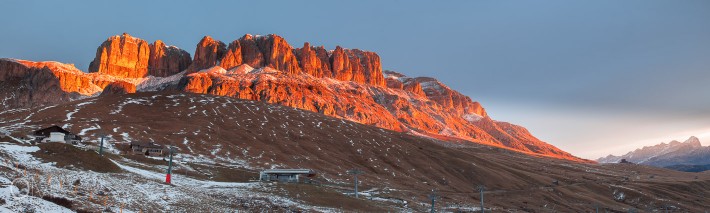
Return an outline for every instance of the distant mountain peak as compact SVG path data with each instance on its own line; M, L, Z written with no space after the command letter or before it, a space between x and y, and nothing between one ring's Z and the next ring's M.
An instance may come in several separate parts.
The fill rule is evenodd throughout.
M694 136L692 136L683 142L681 142L674 140L668 143L662 143L651 146L644 146L621 156L608 155L608 156L600 158L597 161L601 163L615 163L622 159L626 159L630 162L656 166L687 165L697 165L710 164L710 146L702 146L699 139Z
M693 136L692 136L683 143L685 143L693 146L694 147L702 147L702 146L699 139L697 137Z

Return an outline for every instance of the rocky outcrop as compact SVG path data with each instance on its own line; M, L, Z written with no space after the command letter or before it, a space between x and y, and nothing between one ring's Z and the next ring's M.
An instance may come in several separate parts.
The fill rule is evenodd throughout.
M194 58L191 64L188 69L188 73L196 72L197 71L215 66L217 65L224 56L226 52L226 45L222 42L218 40L215 40L209 36L204 36L201 40L196 47Z
M259 48L255 39L253 35L247 34L234 42L238 42L241 49L242 55L242 62L254 68L259 68L264 66L264 56Z
M306 73L318 78L327 77L331 77L332 75L330 68L330 65L326 50L322 47L312 48L307 41L302 48L296 49L294 51L298 60L302 70Z
M333 77L336 79L344 81L352 81L360 83L364 83L381 86L386 86L386 85L381 66L379 57L376 53L363 51L356 49L344 49L338 45L331 55L329 62L330 61L332 67Z
M330 59L330 63L332 66L331 70L335 79L343 81L351 81L353 78L353 73L351 68L351 64L348 56L345 52L343 48L337 45L335 49L332 53Z
M89 66L89 72L96 72L104 74L107 74L118 77L139 78L147 76L148 72L148 67L150 55L150 48L147 42L141 39L135 38L126 33L120 36L112 36L101 44L97 50L96 56Z
M405 82L403 85L403 89L417 95L421 96L425 96L426 94L422 88L420 83L415 80L411 79L406 81Z
M398 79L390 78L386 78L386 86L389 88L402 90L404 89L404 85L403 82L399 81Z
M426 77L419 77L413 79L420 84L426 96L433 101L447 109L453 110L461 114L469 114L473 113L482 116L487 116L486 112L480 104L471 100L470 97L464 95L450 88L434 78Z
M179 84L181 89L187 92L206 94L208 93L213 85L212 79L209 73L194 73L184 78L183 78Z
M149 45L150 52L150 56L148 61L148 65L149 75L160 77L164 77L176 74L188 68L192 61L189 53L183 50L173 46L168 46L164 44L161 40L158 40L153 43Z
M116 81L108 84L104 89L101 94L101 96L114 95L124 94L135 93L136 91L136 86L133 84L123 81Z
M226 51L225 55L222 59L220 63L220 66L227 70L231 69L240 65L243 64L243 60L241 44L238 39L230 43Z
M385 82L381 66L380 57L376 53L372 52L363 51L358 49L354 49L348 50L346 52L350 58L351 64L353 71L354 79L359 78L359 76L363 76L364 80L363 83L367 83L372 85L385 86Z
M70 101L81 96L86 96L98 93L101 89L93 83L93 79L70 64L64 64L56 62L36 62L12 59L0 59L0 95L3 103L0 109L9 109L19 107L30 107L54 104Z
M261 36L256 38L257 44L261 51L264 57L264 66L268 66L277 70L284 71L293 74L297 74L301 72L298 62L293 52L293 48L287 43L285 39L277 35L272 34L267 36Z
M230 43L227 48L222 48L223 44L207 36L200 41L195 52L195 56L189 72L194 72L217 65L229 70L241 64L247 64L254 68L268 67L291 74L306 73L318 78L329 77L344 81L351 81L381 86L387 86L382 71L380 59L376 53L353 49L344 49L337 46L331 55L322 47L312 47L307 41L302 48L293 49L284 38L277 35L255 36L248 34Z
M180 72L186 69L191 63L190 55L185 51L173 46L167 46L160 40L155 41L154 43L149 45L146 41L125 33L120 36L116 35L109 38L101 44L97 50L96 56L89 66L89 72L109 75L122 78L142 78L150 75L160 77L169 76Z

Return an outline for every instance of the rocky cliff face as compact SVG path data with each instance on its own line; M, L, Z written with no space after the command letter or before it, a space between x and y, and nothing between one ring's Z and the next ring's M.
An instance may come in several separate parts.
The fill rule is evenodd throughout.
M284 71L293 74L298 74L302 72L298 64L298 62L293 52L293 48L281 37L273 34L266 36L260 36L256 38L258 47L259 47L264 57L264 62L266 66L273 68L277 70Z
M124 35L111 37L100 45L97 51L95 59L90 63L89 72L97 72L103 74L107 74L118 77L136 78L145 77L148 73L148 63L150 56L150 48L147 42L141 39L135 38L126 33L122 34Z
M105 87L100 95L102 96L115 95L126 94L135 93L136 91L136 85L123 81L117 81L109 83L106 87Z
M447 109L453 110L458 113L467 114L477 114L483 116L488 116L480 103L472 101L469 97L462 94L450 88L434 78L424 77L418 77L413 80L420 84L423 91L428 98Z
M56 62L34 62L22 60L10 59L0 59L0 93L3 103L0 107L2 110L20 107L34 107L65 102L72 100L81 96L87 96L95 94L102 89L93 83L93 79L89 76L75 68L73 65L63 64Z
M173 46L168 46L164 44L161 40L158 40L153 43L149 45L150 53L148 64L149 75L160 77L164 77L176 74L186 69L191 64L192 60L189 53L183 50Z
M294 49L285 39L277 35L255 36L248 34L230 43L226 49L222 50L220 42L207 37L200 42L197 47L192 72L198 71L217 65L227 70L231 69L241 64L247 64L254 68L268 67L291 74L305 73L320 78L326 77L333 78L343 81L351 81L381 86L386 85L382 70L379 56L375 53L354 49L345 49L337 46L331 55L322 47L312 47L309 43L305 43L303 47Z
M294 51L296 55L301 66L301 70L306 73L318 78L327 77L332 77L331 66L328 57L327 51L322 47L312 47L307 41L302 48L296 49Z
M191 63L190 55L185 51L173 46L167 46L162 41L158 40L149 45L146 41L125 33L120 36L116 35L111 37L102 43L97 50L96 56L89 66L89 72L109 75L122 78L142 78L150 75L160 77L169 76L180 72L187 68Z
M218 62L223 58L226 51L226 45L222 42L218 40L215 40L209 36L204 36L201 40L197 45L193 61L188 70L191 73L218 65Z

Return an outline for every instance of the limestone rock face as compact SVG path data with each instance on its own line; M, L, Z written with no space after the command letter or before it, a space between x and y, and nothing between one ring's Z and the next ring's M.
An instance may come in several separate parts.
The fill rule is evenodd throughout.
M96 72L104 74L107 74L118 77L137 78L145 77L148 73L148 67L150 55L150 47L146 41L138 38L134 38L125 32L122 36L113 36L101 44L97 50L96 56L89 66L89 72Z
M303 71L304 72L318 78L325 77L331 77L330 64L328 58L327 53L323 47L312 48L307 41L302 48L295 49L294 51Z
M161 40L158 40L153 43L149 45L150 49L150 55L148 63L149 76L150 75L158 77L163 77L173 75L178 73L188 68L192 61L189 53L183 50L173 46L168 46L164 44Z
M213 83L209 73L194 73L190 74L188 78L183 78L180 84L184 91L189 92L206 94L209 90Z
M353 70L353 81L366 83L372 85L385 86L385 82L381 66L380 57L376 53L372 52L363 51L358 49L354 49L346 51L350 59ZM364 81L359 81L361 77Z
M404 89L404 84L400 80L392 78L386 78L386 85L388 88L397 89L401 90Z
M229 44L225 56L223 57L221 61L220 66L227 70L231 69L240 65L243 64L243 60L241 44L238 40L236 40Z
M313 48L315 50L316 56L319 60L321 65L322 77L329 77L329 78L333 76L332 70L332 66L330 63L330 59L328 53L328 51L322 46Z
M264 66L264 56L263 54L257 45L256 41L253 35L247 34L242 37L236 41L240 46L242 54L242 62L254 68L259 68Z
M422 88L420 83L412 79L405 81L403 87L404 90L408 91L420 96L425 96L426 94Z
M330 62L332 66L333 77L338 80L345 81L351 81L353 78L353 73L350 61L343 48L337 45L330 58Z
M108 84L104 89L101 94L101 96L114 95L124 94L135 93L136 91L136 86L133 84L123 81L116 81Z
M280 36L271 34L267 36L261 36L256 38L257 44L261 51L264 57L264 65L275 69L293 74L297 74L301 72L298 62L293 52L293 48Z
M381 86L386 86L385 80L382 71L380 59L376 53L353 49L345 49L338 46L331 54L323 47L312 47L307 41L302 48L292 48L285 39L277 35L255 36L248 34L234 41L226 48L224 57L220 60L220 66L228 70L242 64L247 64L254 68L268 67L292 74L306 73L318 78L327 77L345 81L351 81ZM194 71L207 68L216 63L208 63ZM194 64L202 64L197 62L197 50ZM199 50L205 45L198 45Z
M486 112L480 104L471 100L470 97L464 95L452 89L435 79L427 77L419 77L414 79L414 80L420 84L426 96L426 97L448 109L454 110L459 113L464 114L476 114L482 116L487 116Z
M217 65L224 56L226 52L226 45L222 42L214 39L209 36L204 36L201 40L196 47L194 58L188 70L189 73L195 72L204 69L212 67Z
M12 59L0 59L0 95L0 99L4 100L1 105L0 109L9 109L17 107L32 107L50 104L56 104L69 101L80 96L94 95L102 89L93 84L93 80L90 76L74 67L72 64L64 64L57 62L36 62Z

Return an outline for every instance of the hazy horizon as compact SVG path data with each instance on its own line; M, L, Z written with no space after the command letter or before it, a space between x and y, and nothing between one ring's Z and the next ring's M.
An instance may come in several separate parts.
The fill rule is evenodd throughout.
M207 7L200 3L121 2L56 2L10 1L5 4L6 12L0 15L5 22L4 33L0 34L0 57L40 61L57 61L76 64L79 69L86 71L100 44L110 36L125 32L151 42L159 39L193 53L197 42L206 34L227 43L246 34L279 34L295 47L300 47L305 42L332 49L337 45L377 52L381 56L383 68L400 72L410 76L431 76L481 103L494 119L522 125L538 138L580 157L594 159L611 154L619 155L640 147L698 136L703 145L710 145L710 54L710 1L592 1L588 2L548 1L535 2L453 1L446 4L427 4L422 1L363 1L343 3L324 1L296 2L220 2L218 7Z

